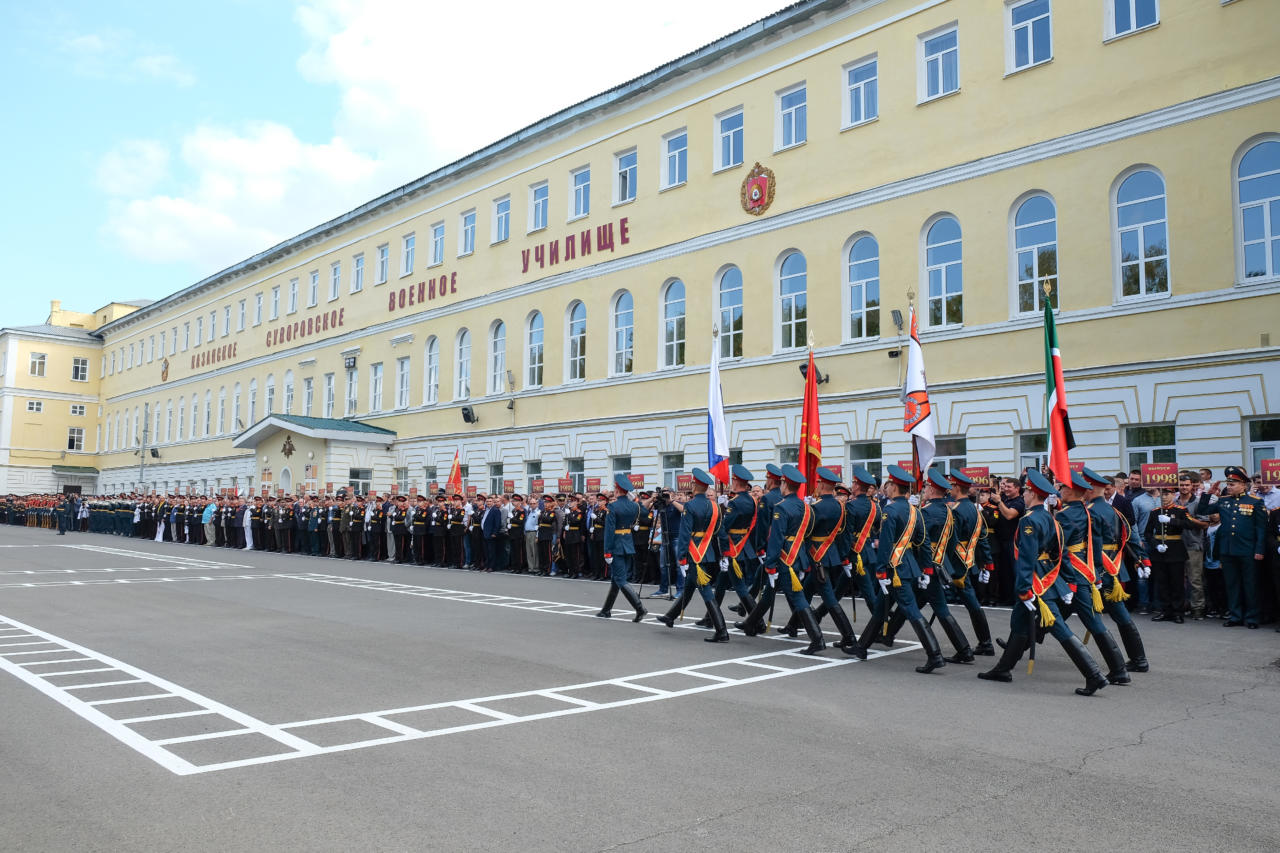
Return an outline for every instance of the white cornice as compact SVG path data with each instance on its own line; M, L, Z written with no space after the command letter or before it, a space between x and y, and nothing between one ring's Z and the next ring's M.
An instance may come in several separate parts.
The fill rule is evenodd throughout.
M99 405L99 395L85 394L79 394L64 392L16 387L0 388L0 398L28 398L40 400L55 400Z

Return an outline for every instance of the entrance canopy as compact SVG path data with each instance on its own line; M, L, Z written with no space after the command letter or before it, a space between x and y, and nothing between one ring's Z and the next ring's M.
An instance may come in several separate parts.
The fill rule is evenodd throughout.
M262 419L235 437L233 446L239 448L257 448L259 444L278 432L285 431L315 439L383 445L389 444L397 436L394 431L353 420L320 418L280 414L272 414Z

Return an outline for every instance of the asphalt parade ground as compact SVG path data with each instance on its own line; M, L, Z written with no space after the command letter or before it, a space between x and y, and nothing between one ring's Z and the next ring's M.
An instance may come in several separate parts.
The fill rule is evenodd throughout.
M0 849L18 851L499 851L1276 850L1280 843L1280 634L1203 623L1155 624L1139 619L1153 671L1087 699L1073 695L1082 680L1053 640L1040 646L1033 676L1020 664L1010 686L977 680L991 658L918 676L921 648L906 640L862 663L833 649L813 658L797 654L805 644L772 635L705 644L696 604L677 629L632 621L623 601L611 621L595 618L606 584L260 553L0 527L0 792ZM993 633L1007 634L1007 610L990 609ZM645 599L655 614L669 602Z

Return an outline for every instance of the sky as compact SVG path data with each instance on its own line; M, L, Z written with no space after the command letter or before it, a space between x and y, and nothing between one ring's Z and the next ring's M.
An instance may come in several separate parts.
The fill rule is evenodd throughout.
M789 0L737 0L733 3L648 0L641 6L564 0L450 3L400 0L149 0L0 0L0 69L6 130L0 134L0 251L9 259L0 288L0 326L42 323L55 297L68 309L90 312L111 300L158 299L469 153L563 107L599 93L785 7Z

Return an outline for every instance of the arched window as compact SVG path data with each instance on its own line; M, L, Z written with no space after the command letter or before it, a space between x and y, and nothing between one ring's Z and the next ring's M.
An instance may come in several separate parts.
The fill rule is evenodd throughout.
M152 444L159 443L162 439L162 413L160 401L158 399L151 410L154 412L154 427L151 442Z
M440 361L439 342L437 337L432 336L427 339L425 350L424 391L423 401L425 406L438 402Z
M963 293L962 234L958 221L952 216L942 216L929 225L926 232L925 263L928 320L930 327L956 325L963 323Z
M780 335L779 346L783 349L803 347L806 343L807 335L807 266L804 254L794 251L789 253L782 259L779 269L779 327Z
M294 387L294 376L292 370L287 370L283 379L284 384L283 389L284 396L283 401L283 412L286 414L291 414L293 409L295 388Z
M221 386L219 392L218 403L217 426L217 431L219 435L224 435L227 431L226 411L227 395L225 386Z
M686 316L685 285L677 278L669 283L664 292L662 302L663 332L663 345L662 362L664 367L674 367L683 366L685 362Z
M258 388L257 378L252 378L249 383L248 390L246 426L251 426L257 422L257 410Z
M634 352L634 301L629 291L623 290L615 297L612 314L612 347L613 351L612 370L614 375L627 375L632 373Z
M491 326L489 338L488 373L488 394L499 394L504 390L506 382L506 334L505 325L500 319Z
M743 282L740 270L735 266L729 266L721 272L718 283L719 333L720 357L725 358L741 357L743 353Z
M185 436L185 397L180 397L177 406L177 417L176 440L180 442L184 440Z
M230 432L234 433L239 431L242 425L241 416L241 386L238 381L233 387L232 405L230 413L230 418L228 426Z
M115 418L115 442L112 449L120 449L122 443L123 437L121 426L121 414L117 411Z
M166 400L165 411L163 440L170 443L173 439L173 401L170 399Z
M118 434L118 430L113 432L113 421L109 414L106 419L106 432L104 448L108 450L114 450L113 440Z
M1237 170L1237 194L1239 209L1239 232L1241 236L1242 279L1280 277L1280 139L1269 139L1253 145L1241 158Z
M267 375L265 383L265 395L264 416L274 415L275 407L276 385L273 373Z
M204 401L203 435L206 439L211 435L213 403L211 390L207 390L205 394ZM219 430L221 430L221 424L219 424Z
M850 340L879 337L880 327L880 272L878 243L872 235L865 235L855 240L849 249L847 260L847 279L849 315L848 336Z
M1042 193L1029 197L1018 206L1014 215L1014 270L1018 313L1041 312L1044 306L1045 286L1050 288L1050 304L1055 311L1059 307L1057 260L1056 208L1052 199Z
M193 393L191 407L190 438L195 439L199 437L199 404L198 395Z
M124 414L124 430L123 434L125 437L123 443L125 447L131 447L134 445L129 437L132 435L130 419L130 414L127 409Z
M586 379L586 309L582 302L574 301L567 312L566 339L566 351L567 355L566 378L570 381Z
M1119 276L1121 296L1136 297L1169 292L1167 217L1165 187L1162 177L1154 170L1140 169L1126 176L1115 191L1115 217L1119 250Z
M455 351L455 384L454 399L468 399L470 392L471 353L471 342L469 330L464 328L458 333Z
M526 387L540 387L543 382L544 354L544 323L542 313L535 310L529 317L526 326L526 339L525 344L526 360Z

